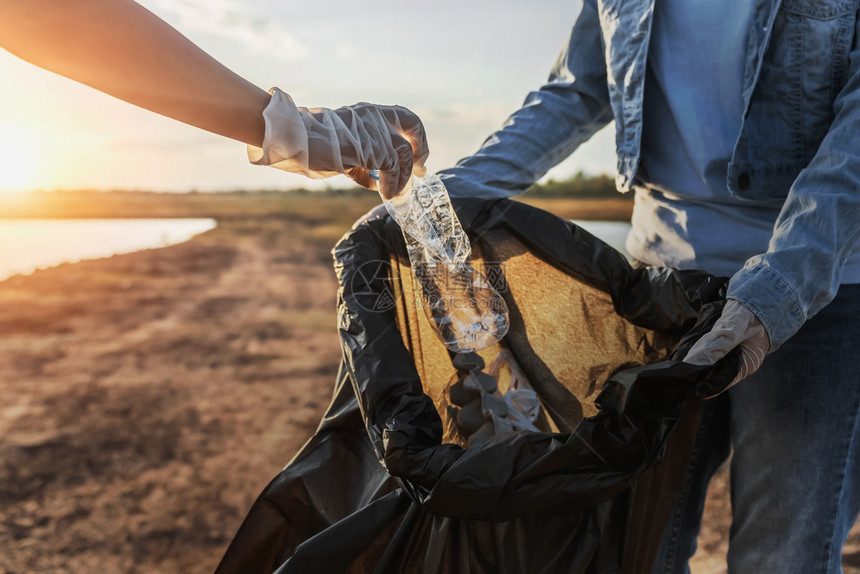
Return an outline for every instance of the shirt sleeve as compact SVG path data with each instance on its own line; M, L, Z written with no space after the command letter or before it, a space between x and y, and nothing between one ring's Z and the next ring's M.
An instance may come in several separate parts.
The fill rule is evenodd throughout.
M849 58L850 65L848 81L834 100L834 119L816 154L792 185L774 228L767 252L749 259L729 282L728 297L741 301L762 321L770 336L774 349L790 338L807 320L824 307L836 296L845 262L860 238L860 122L860 19L855 26L854 42Z
M475 154L459 161L456 166L439 173L451 197L497 198L511 196L524 192L550 169L572 153L575 149L613 119L609 102L603 44L596 6L594 0L585 0L575 23L567 46L562 52L551 73L548 82L538 90L530 93L521 108L510 116L502 128L489 137Z

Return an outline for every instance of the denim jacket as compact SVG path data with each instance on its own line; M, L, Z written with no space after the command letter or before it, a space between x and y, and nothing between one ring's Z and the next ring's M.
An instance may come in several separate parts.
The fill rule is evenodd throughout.
M844 262L860 238L860 0L755 0L744 72L744 121L727 172L727 187L736 198L753 204L782 205L767 252L750 258L730 280L729 295L747 305L765 325L775 348L797 331L803 323L836 296ZM636 183L640 159L643 90L654 0L585 0L567 46L554 67L547 84L528 95L522 107L472 155L440 174L452 196L504 197L521 193L610 121L616 121L617 188L624 193Z

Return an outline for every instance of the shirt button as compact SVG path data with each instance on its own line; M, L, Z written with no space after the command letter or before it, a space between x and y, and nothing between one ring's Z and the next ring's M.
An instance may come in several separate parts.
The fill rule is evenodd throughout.
M738 175L737 182L738 186L741 191L745 191L749 189L750 185L750 178L748 173L744 172Z

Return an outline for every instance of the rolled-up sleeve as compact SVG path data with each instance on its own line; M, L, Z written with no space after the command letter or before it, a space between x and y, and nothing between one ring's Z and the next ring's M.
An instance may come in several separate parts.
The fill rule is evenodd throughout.
M458 162L455 167L441 171L440 175L452 197L473 197L494 198L511 196L524 192L550 169L571 154L578 146L611 121L612 117L609 101L602 39L595 1L585 0L581 11L574 24L568 45L562 52L545 85L528 95L522 107L511 116L500 130L491 135L476 153Z
M767 253L749 259L741 270L731 279L727 295L743 303L758 316L767 329L775 349L791 337L807 320L830 302L837 294L845 261L860 240L860 43L860 20L857 21L850 59L849 79L835 99L833 121L815 156L793 183L776 223Z

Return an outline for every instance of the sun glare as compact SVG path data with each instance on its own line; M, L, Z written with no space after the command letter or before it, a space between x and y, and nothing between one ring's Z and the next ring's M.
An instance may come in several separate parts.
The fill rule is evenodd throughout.
M0 192L23 190L28 189L32 184L35 176L38 148L35 135L32 130L24 128L0 126Z

